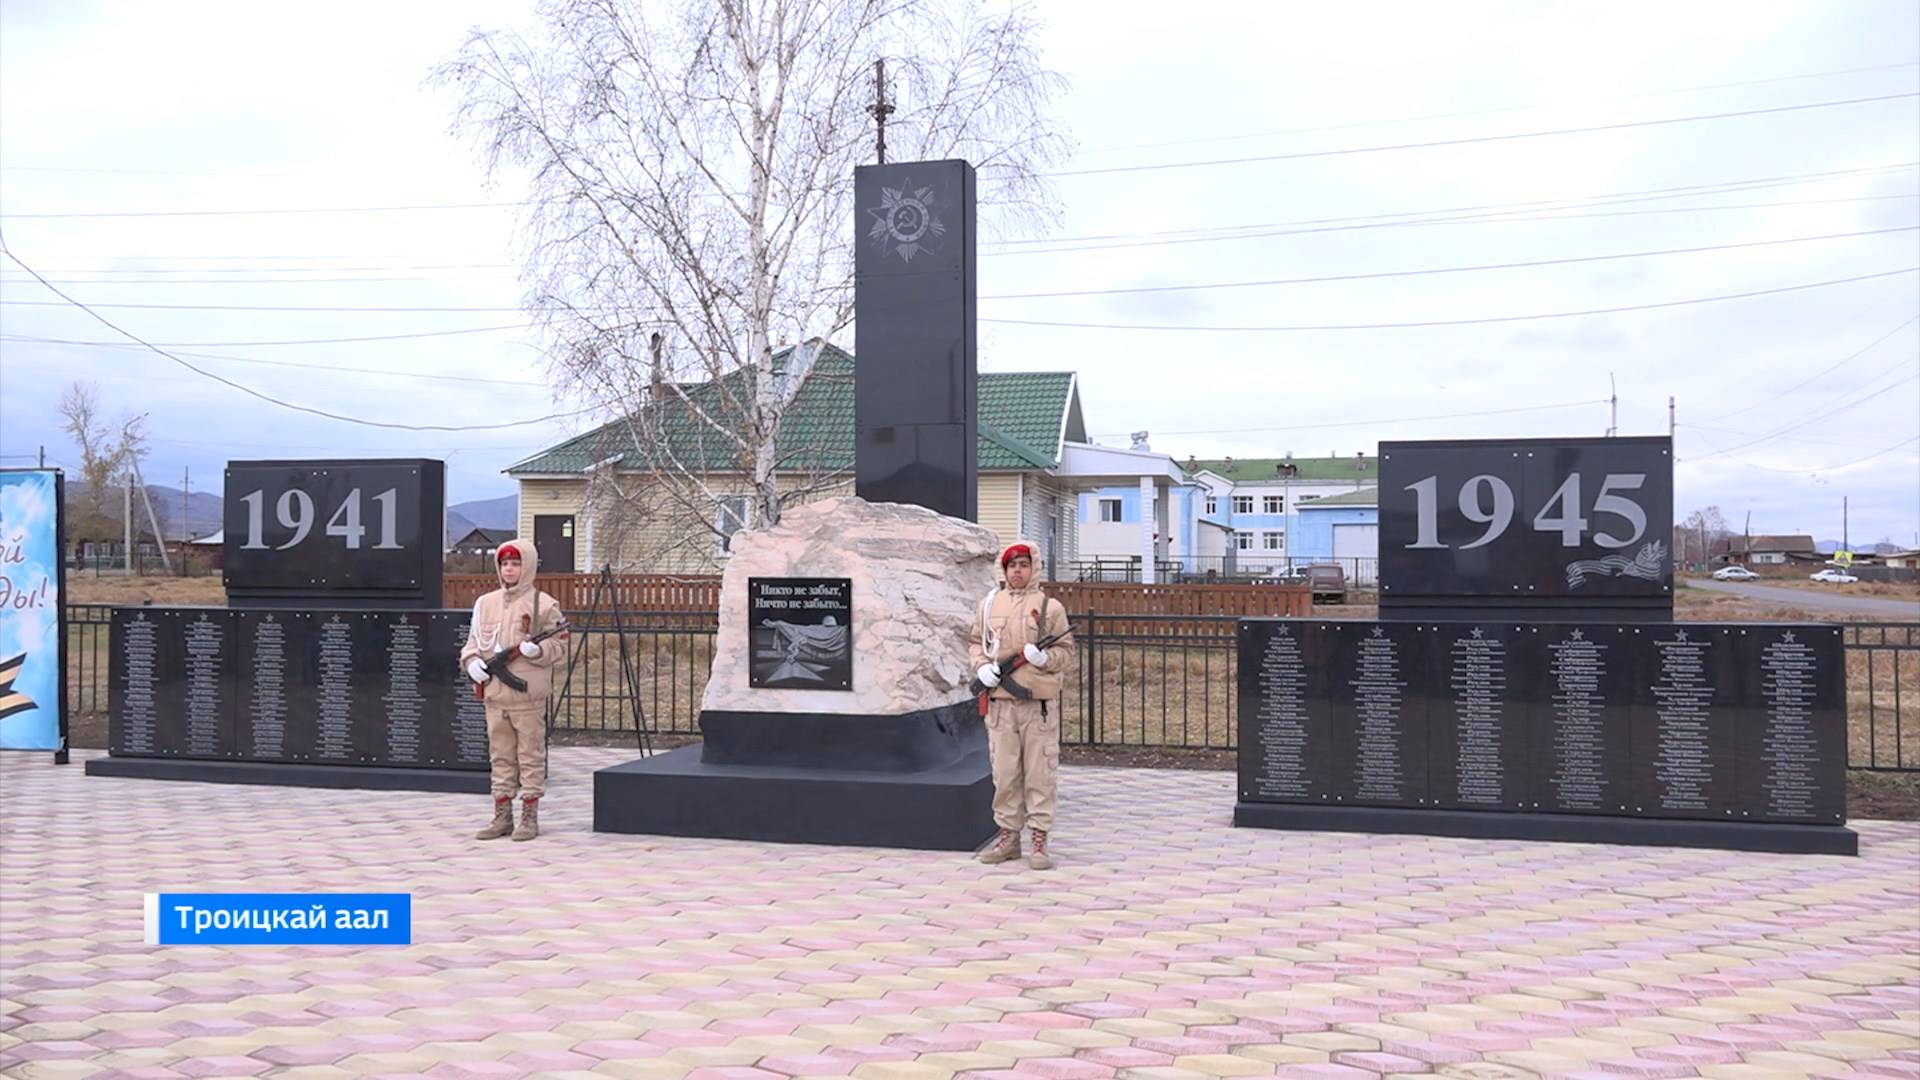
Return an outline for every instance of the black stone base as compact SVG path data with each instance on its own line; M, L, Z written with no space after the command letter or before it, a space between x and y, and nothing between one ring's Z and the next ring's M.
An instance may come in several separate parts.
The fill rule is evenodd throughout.
M701 760L712 765L786 766L899 773L941 768L985 748L986 736L976 701L971 700L894 716L847 714L779 713L702 710L699 721L703 739Z
M971 852L986 842L993 833L991 768L984 747L940 768L914 772L888 772L791 766L703 763L699 746L688 747L597 771L594 776L594 831L803 843Z
M103 757L86 761L85 775L217 783L374 790L404 790L485 795L490 789L490 774L483 770L467 770L204 760L175 758Z
M1858 833L1842 826L1549 814L1463 811L1241 802L1235 804L1234 825L1270 829L1424 835L1481 839L1505 839L1682 847L1796 854L1858 855Z

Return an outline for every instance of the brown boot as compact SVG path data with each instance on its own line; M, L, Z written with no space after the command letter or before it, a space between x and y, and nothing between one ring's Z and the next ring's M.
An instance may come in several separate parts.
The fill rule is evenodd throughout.
M1021 854L1020 838L1017 831L1001 828L991 843L979 852L977 859L984 863L995 864L1019 858Z
M1037 829L1033 829L1033 851L1028 860L1029 867L1036 870L1045 870L1052 869L1054 865L1048 850L1049 832Z
M476 840L488 840L506 836L514 830L514 824L511 806L512 798L494 798L494 815L490 824L475 834Z
M523 799L523 806L519 826L512 832L512 840L517 841L533 840L538 834L537 813L538 797Z

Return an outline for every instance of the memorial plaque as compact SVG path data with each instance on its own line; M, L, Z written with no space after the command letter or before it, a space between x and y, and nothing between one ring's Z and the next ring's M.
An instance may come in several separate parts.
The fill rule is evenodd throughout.
M363 759L358 731L360 720L355 683L359 673L356 663L354 641L357 618L353 613L329 612L316 615L315 638L316 653L314 695L316 702L312 759L317 762L360 763Z
M238 664L236 737L237 755L245 760L299 762L312 760L319 713L315 679L319 647L312 613L246 610L237 613Z
M470 617L466 612L401 612L181 609L117 608L112 631L110 749L116 756L154 756L275 763L478 769L488 768L484 710L457 661Z
M1248 801L1321 803L1331 801L1330 697L1318 623L1261 620L1241 622L1238 670L1239 769L1241 798Z
M115 669L110 696L109 752L117 755L158 756L178 754L177 745L162 728L164 715L168 725L178 710L170 699L177 680L178 613L135 608L115 608L109 642Z
M1413 808L1429 804L1427 783L1428 627L1411 624L1335 622L1320 624L1324 661L1330 681L1330 782L1335 803Z
M1614 814L1631 813L1631 746L1635 639L1630 628L1617 625L1551 625L1529 626L1522 665L1529 674L1525 696L1529 704L1529 809L1570 813Z
M484 703L474 695L474 685L457 662L469 634L470 613L438 613L429 616L428 628L430 660L423 671L423 685L434 700L433 714L437 719L427 738L431 758L445 766L487 768L490 764Z
M1516 810L1525 808L1531 793L1528 767L1526 681L1521 663L1525 653L1522 628L1499 623L1471 624L1449 623L1434 627L1437 639L1430 655L1429 770L1431 804L1462 809Z
M1847 750L1845 703L1845 655L1841 628L1824 624L1742 628L1734 636L1734 667L1738 678L1736 724L1739 817L1750 820L1836 824L1846 820L1845 773Z
M373 712L368 751L375 764L417 767L431 765L428 730L447 727L443 714L429 707L429 697L422 685L427 637L426 613L383 613L368 619L369 646L385 654L385 662L373 684L381 706Z
M1664 817L1735 818L1737 790L1732 630L1707 623L1635 630L1639 663L1635 681L1637 699L1631 736L1634 781L1632 791L1633 813Z
M750 578L748 582L748 621L750 649L749 682L751 687L823 690L851 690L852 663L852 608L850 579L783 578Z
M235 683L231 668L236 655L232 643L234 621L228 611L200 611L189 613L182 624L183 669L185 674L184 717L185 733L184 752L187 757L211 759L233 756L233 692Z
M232 461L225 471L223 579L231 602L250 606L436 608L440 605L443 558L444 462L423 459Z
M1603 618L1670 619L1672 607L1672 462L1669 438L1606 438L1390 442L1381 444L1379 497L1381 605L1385 617L1490 618L1552 621L1576 612L1604 612Z

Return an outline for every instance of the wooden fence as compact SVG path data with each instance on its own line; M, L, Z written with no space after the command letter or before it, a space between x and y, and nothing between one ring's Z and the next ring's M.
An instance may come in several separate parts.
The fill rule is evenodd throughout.
M1308 616L1313 612L1309 588L1291 585L1207 584L1154 585L1090 582L1062 582L1043 585L1046 592L1065 606L1071 616L1097 611L1103 619L1110 616L1218 616L1251 617ZM615 574L611 598L603 596L601 606L631 613L656 612L718 612L721 578L705 575ZM581 614L590 609L598 576L590 574L540 575L539 586L556 600L564 611ZM444 580L444 604L451 608L471 606L480 594L498 586L492 575L448 575ZM1145 618L1140 626L1128 626L1128 632L1154 632Z

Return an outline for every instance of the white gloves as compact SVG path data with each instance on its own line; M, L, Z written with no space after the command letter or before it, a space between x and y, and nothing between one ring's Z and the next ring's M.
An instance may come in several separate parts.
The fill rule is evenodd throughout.
M542 652L542 648L540 644L530 640L520 642L519 651L523 657L534 658L539 656Z
M995 664L984 664L977 670L976 675L979 681L985 686L991 689L998 686L1001 680L995 669Z
M483 684L489 680L491 676L484 661L476 656L467 667L467 672L475 683Z
M1048 653L1029 642L1024 648L1023 655L1028 663L1037 667L1044 667L1048 660Z

